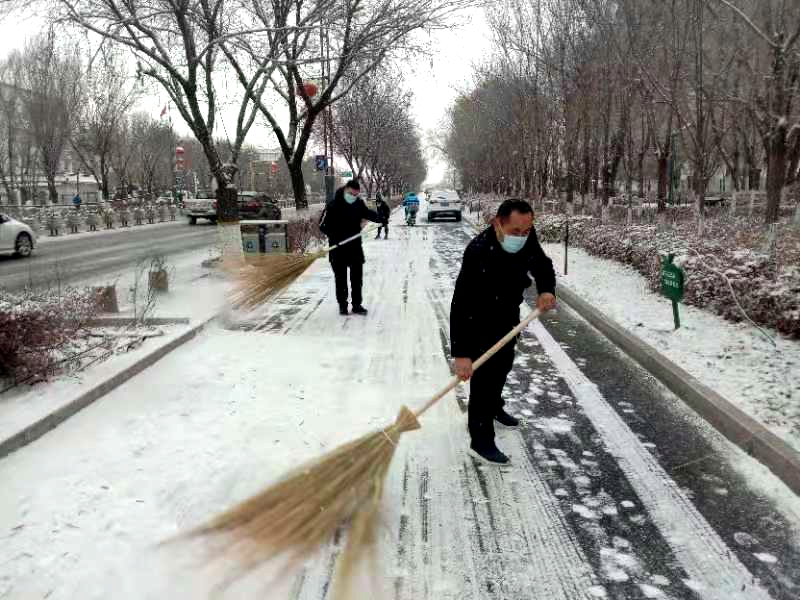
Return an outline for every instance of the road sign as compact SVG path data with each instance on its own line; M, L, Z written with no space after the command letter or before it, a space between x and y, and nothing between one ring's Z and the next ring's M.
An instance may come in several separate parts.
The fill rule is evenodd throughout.
M323 172L327 170L327 157L324 155L315 155L315 170Z
M660 277L662 294L672 301L673 313L675 329L680 328L680 320L678 308L678 303L683 299L684 293L684 274L681 268L673 263L674 255L670 254L662 259Z
M350 171L342 171L344 172L340 172L340 177L348 179L352 179L353 175L354 174Z

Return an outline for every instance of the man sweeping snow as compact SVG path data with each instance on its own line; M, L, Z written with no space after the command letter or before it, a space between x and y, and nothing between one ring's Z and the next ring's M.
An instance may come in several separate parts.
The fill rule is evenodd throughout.
M518 420L504 411L502 393L515 356L515 343L510 342L473 374L473 361L491 347L520 321L519 309L524 291L531 283L528 273L535 279L538 293L537 306L543 312L555 307L555 274L551 259L544 253L533 228L533 210L527 202L520 200L506 200L499 207L493 224L472 240L465 251L461 270L457 279L451 306L451 352L455 360L456 374L464 381L471 379L468 417L471 440L470 454L488 463L502 465L510 460L495 445L494 420L507 427L518 426Z
M321 231L329 238L329 245L333 246L361 232L362 220L368 220L387 226L388 220L369 208L360 197L360 186L357 180L351 180L336 192L335 196L326 206L322 214L319 226ZM347 276L349 268L352 298L352 309L354 314L365 316L367 311L362 302L363 266L365 259L360 237L329 252L329 259L334 273L337 301L342 315L348 315L348 291Z

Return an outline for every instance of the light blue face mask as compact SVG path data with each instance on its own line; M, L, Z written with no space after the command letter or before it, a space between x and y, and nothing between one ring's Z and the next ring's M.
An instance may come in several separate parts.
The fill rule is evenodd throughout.
M348 204L352 204L357 200L357 196L355 196L345 191L344 196L345 199Z
M514 254L520 251L525 245L529 236L505 235L503 240L501 242L501 246L506 252Z

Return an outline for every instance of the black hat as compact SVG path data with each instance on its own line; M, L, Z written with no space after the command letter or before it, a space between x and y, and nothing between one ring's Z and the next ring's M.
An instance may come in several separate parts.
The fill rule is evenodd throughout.
M358 191L360 191L360 185L357 179L352 179L346 183L345 187Z

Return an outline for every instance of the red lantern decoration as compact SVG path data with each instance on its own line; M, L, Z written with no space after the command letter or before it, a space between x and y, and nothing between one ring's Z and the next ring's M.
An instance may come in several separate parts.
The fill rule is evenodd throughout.
M310 99L316 96L318 92L318 87L315 83L311 82L306 82L302 84L302 88L305 92L305 93ZM298 95L300 95L299 90L298 91Z

